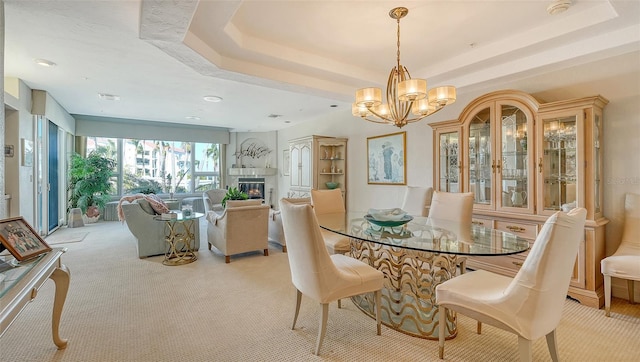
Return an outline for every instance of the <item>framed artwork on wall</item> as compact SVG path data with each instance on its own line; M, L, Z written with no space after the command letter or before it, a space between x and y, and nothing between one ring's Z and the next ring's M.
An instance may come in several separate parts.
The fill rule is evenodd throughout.
M406 185L406 132L395 133L367 138L368 179L368 184L397 185Z
M0 241L5 248L14 256L17 261L21 261L29 259L51 250L49 246L21 216L12 218L0 220Z

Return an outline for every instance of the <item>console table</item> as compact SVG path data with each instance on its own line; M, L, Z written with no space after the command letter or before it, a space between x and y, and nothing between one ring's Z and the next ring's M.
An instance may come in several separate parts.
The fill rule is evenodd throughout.
M54 344L60 349L64 349L67 345L67 339L60 338L59 331L60 320L69 285L70 274L68 269L60 260L62 254L66 252L67 248L56 248L31 260L21 262L11 269L0 273L4 278L0 283L0 338L31 300L35 299L40 288L49 278L53 280L56 288L55 292L52 317L52 332ZM6 263L13 263L13 258L9 256L4 256L0 258Z

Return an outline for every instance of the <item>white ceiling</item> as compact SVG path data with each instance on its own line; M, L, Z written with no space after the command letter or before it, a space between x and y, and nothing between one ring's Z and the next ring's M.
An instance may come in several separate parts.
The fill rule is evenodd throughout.
M387 14L395 6L406 6L410 12L401 22L401 60L413 77L426 78L431 86L451 84L462 94L498 81L514 80L640 49L640 0L574 0L568 11L552 16L546 10L550 0L468 1L269 1L159 0L149 1L109 0L105 1L73 0L5 0L5 76L21 78L30 88L47 90L69 113L87 115L217 126L239 131L270 131L307 121L337 110L348 111L356 89L368 86L385 86L389 72L396 62L396 22ZM48 68L33 63L40 57L58 64ZM98 93L119 95L120 101L100 100ZM206 95L222 96L223 102L213 103L202 101Z

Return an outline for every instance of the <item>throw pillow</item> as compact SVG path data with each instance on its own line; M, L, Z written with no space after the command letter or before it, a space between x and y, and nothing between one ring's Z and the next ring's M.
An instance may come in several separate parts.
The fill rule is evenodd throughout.
M154 194L151 194L146 197L146 199L149 203L155 212L159 214L167 213L171 212L167 204L158 196Z
M134 202L137 202L143 210L144 211L149 214L151 215L155 215L156 213L155 211L147 200L143 198L139 199L138 199Z

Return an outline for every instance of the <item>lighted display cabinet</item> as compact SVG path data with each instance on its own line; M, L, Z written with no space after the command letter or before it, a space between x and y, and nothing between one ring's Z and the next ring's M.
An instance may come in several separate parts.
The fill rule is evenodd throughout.
M289 197L310 197L310 189L329 189L328 184L341 189L344 199L346 200L347 181L346 177L347 163L347 139L321 136L311 136L289 140L290 160L291 164Z
M588 210L584 241L579 250L568 294L584 304L596 307L603 305L603 278L600 271L600 260L605 257L605 226L608 220L603 217L602 206L602 123L602 111L608 101L600 96L547 103L540 103L530 95L519 91L506 90L486 94L469 103L458 119L429 124L434 128L434 188L441 191L454 192L474 192L474 223L515 233L534 242L538 232L548 217L558 210L567 211L575 207L584 207ZM474 257L468 259L467 266L473 269L484 269L510 276L515 276L527 253L519 255L500 257Z

